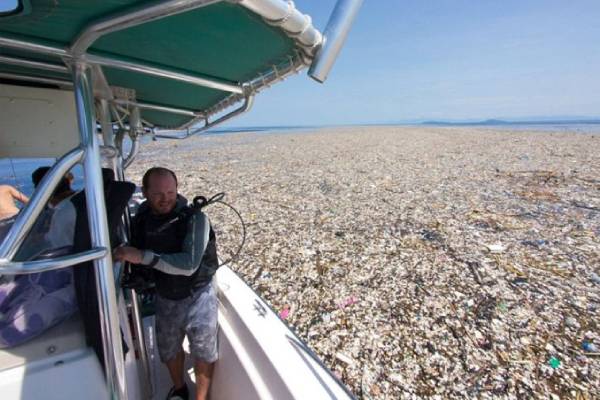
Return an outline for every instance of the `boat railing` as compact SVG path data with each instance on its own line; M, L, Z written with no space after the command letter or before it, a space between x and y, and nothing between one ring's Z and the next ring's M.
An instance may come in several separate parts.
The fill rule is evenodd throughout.
M114 276L112 260L109 251L110 245L101 169L100 149L96 126L93 91L91 78L92 70L90 65L80 60L69 66L73 77L80 145L60 158L41 181L31 200L17 216L7 235L0 246L0 274L25 274L63 268L87 261L93 261L96 279L96 295L98 299L103 352L105 356L105 374L107 386L112 399L127 399L127 392L125 382L125 370L117 301L117 289ZM84 175L84 187L91 245L91 249L80 253L33 261L16 261L15 257L57 186L66 173L78 163L82 163Z
M0 275L14 275L38 273L59 269L102 258L106 256L109 251L103 247L98 247L90 250L50 259L30 261L0 261Z
M38 189L33 195L30 201L25 207L17 216L14 223L0 246L0 268L13 260L17 252L30 231L34 223L40 215L52 194L54 189L69 170L76 164L81 161L84 155L84 150L78 147L72 150L59 159L42 180ZM0 269L0 273L5 273L4 269Z

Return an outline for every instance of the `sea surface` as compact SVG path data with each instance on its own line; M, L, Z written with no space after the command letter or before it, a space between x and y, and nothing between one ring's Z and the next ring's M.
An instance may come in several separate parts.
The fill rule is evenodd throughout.
M546 123L542 124L512 124L490 125L476 125L481 127L497 129L497 130L518 131L552 132L563 133L594 134L600 134L600 124L557 124Z
M0 184L7 184L16 188L27 196L32 196L34 189L31 179L32 172L39 167L46 166L52 166L55 161L53 158L16 158L12 159L3 157L0 161ZM78 164L72 171L75 177L73 188L79 191L83 186L83 170Z
M458 124L454 123L448 124L395 124L398 126L410 126L425 127L429 126L442 127L462 127L514 131L550 132L563 133L592 134L600 134L600 124L564 123L549 123L519 123L491 124L484 123L478 124ZM51 165L56 161L52 158L40 159L16 159L2 158L0 162L0 184L8 184L15 187L28 196L32 194L34 189L31 180L31 173L38 167ZM275 134L313 132L320 129L335 128L335 126L318 125L313 126L276 126L242 127L215 129L210 130L202 134L204 136L240 134L242 133ZM83 172L81 167L77 166L73 171L75 176L74 188L79 190L82 186ZM393 126L394 124L381 124L372 126Z

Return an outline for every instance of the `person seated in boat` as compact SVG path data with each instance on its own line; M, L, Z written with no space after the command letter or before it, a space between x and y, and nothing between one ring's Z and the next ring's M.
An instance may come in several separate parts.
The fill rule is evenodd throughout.
M48 201L48 205L42 212L34 224L19 253L19 258L25 260L35 256L34 252L39 250L46 251L52 248L70 246L73 240L75 217L75 211L70 202L62 202L75 194L70 185L73 180L73 175L69 172L60 182ZM0 213L6 209L13 208L19 211L14 205L14 201L9 196L25 204L30 200L11 186L3 185L0 188ZM33 185L36 190L43 178L50 169L49 165L36 169L31 175ZM2 240L14 222L14 218L7 219L0 225L0 240ZM4 186L8 188L5 192L1 190ZM12 209L11 214L17 214Z
M72 268L61 269L25 275L9 276L0 276L0 348L11 348L22 344L40 335L52 327L72 316L77 310ZM70 189L70 182L64 177L50 199L48 205L39 216L15 257L15 261L36 260L64 255L70 251L73 241L75 218L74 209L66 200L75 192ZM42 167L32 173L32 180L36 189L50 167Z
M74 179L73 173L69 172L62 178L49 200L49 205L52 207L56 207L59 203L77 193L70 187ZM32 174L31 178L35 188L37 189L41 181L50 169L49 165L37 168Z
M119 247L114 252L114 258L136 264L135 268L153 268L156 287L156 337L161 360L166 364L174 385L166 398L188 398L188 391L184 378L184 353L182 345L185 335L189 341L196 379L196 400L206 399L212 376L213 366L218 357L217 346L217 298L212 278L218 267L218 261L215 235L205 214L187 206L187 201L177 193L177 177L173 171L160 167L153 167L146 172L142 180L142 190L146 200L140 207L132 223L132 246Z
M62 178L48 201L48 206L41 215L42 223L46 225L37 229L42 231L50 247L55 249L61 247L72 246L75 226L76 212L72 202L67 200L71 199L76 193L71 187L73 180L73 174L69 172ZM44 177L50 169L49 165L35 169L31 176L34 187L37 189Z
M102 362L100 329L97 302L95 298L95 282L90 261L87 265L68 268L12 277L0 275L0 348L10 348L26 342L38 336L51 327L67 319L79 309L83 318L87 341L95 350ZM88 231L84 192L74 192L70 186L72 175L68 174L60 183L50 199L49 204L39 216L15 257L15 261L33 260L60 256L74 252L88 250L91 246ZM111 235L118 230L117 226L135 186L129 183L114 183L112 169L102 169L107 209L107 219ZM36 188L50 168L42 167L32 174L33 183ZM10 220L0 223L0 233L7 232L14 221ZM77 224L82 225L77 232Z
M19 212L19 208L16 206L15 201L17 201L23 204L27 204L29 200L27 196L22 193L12 186L8 185L0 185L0 220L4 220L12 217Z

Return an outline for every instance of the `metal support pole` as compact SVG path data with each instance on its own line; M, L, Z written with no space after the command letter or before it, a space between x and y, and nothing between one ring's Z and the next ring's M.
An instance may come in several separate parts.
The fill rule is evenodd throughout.
M152 379L151 370L148 356L140 307L137 292L131 288L126 291L131 304L131 308L133 324L133 328L135 333L138 347L138 352L142 366L142 382L145 382L141 386L142 391L145 395L144 398L149 399L153 398L154 392L154 385Z
M99 116L103 139L104 146L108 146L115 147L114 133L111 121L111 116L108 101L104 99L99 99ZM118 154L110 158L111 167L116 177L117 171L117 164L119 156Z
M363 0L338 0L325 29L324 36L324 43L317 53L307 75L321 83L325 81L344 43L356 16L362 4Z
M131 317L133 324L133 329L136 337L137 353L140 357L142 373L140 387L142 391L144 400L153 398L153 384L145 340L141 314L138 298L136 291L132 289L126 289L126 299L130 302L131 310ZM107 100L100 100L101 114L101 120L104 142L106 145L115 146L115 140L111 122L110 121L110 109ZM114 160L113 167L116 179L120 181L125 181L124 173L123 162L120 149ZM126 213L123 220L123 239L127 240L130 224L129 213ZM133 119L132 128L138 129L142 129L139 110L136 106L137 113L131 112L136 115ZM122 138L120 147L122 148Z
M141 120L141 116L139 107L132 107L129 117L129 121L130 129L129 134L131 142L131 148L129 154L124 159L122 163L124 169L128 168L134 160L139 150L140 145L139 141L139 137L143 134L143 128Z
M114 135L111 122L111 118L109 106L108 101L104 99L99 99L99 113L100 121L102 132L104 145L111 146L115 146L114 139Z
M77 60L72 66L76 105L81 145L85 152L83 164L85 181L86 202L92 246L110 249L110 245L103 188L98 140L95 131L96 122L94 112L94 104L91 77L91 68L83 62ZM121 342L121 336L111 255L102 258L94 261L102 338L105 358L105 372L108 389L113 399L126 400L127 396L125 377L124 360Z

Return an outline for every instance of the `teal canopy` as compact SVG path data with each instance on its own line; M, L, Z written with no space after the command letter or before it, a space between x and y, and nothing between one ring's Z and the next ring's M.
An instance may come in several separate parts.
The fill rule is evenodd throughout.
M135 92L135 102L168 107L204 114L220 111L214 108L232 96L239 101L252 92L253 87L248 88L248 83L266 75L280 72L286 68L298 69L298 65L304 66L308 52L306 48L279 26L268 23L263 17L239 4L221 1L200 7L105 34L94 41L87 51L87 55L149 67L242 88L243 94L211 87L104 64L101 70L109 86L129 89ZM95 22L137 10L150 4L144 1L122 0L63 0L59 2L34 0L23 2L19 13L0 16L0 39L67 51L67 56L50 52L0 43L0 77L26 76L30 79L43 78L69 82L70 78L69 70L50 70L44 67L18 65L15 60L35 61L60 66L71 57L70 48L82 32ZM141 109L143 119L154 126L165 128L181 127L198 117L190 114L160 111L150 107Z

